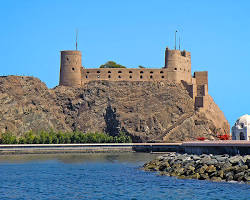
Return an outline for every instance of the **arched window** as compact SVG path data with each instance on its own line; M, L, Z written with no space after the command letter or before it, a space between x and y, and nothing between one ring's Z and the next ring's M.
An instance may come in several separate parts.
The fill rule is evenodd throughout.
M143 77L141 74L140 78L142 79Z
M161 76L161 78L164 78L164 76Z
M153 71L150 71L150 74L153 74Z
M160 73L165 73L162 71L160 71Z
M89 71L87 71L87 74L89 74Z
M151 74L150 78L152 79L153 77Z
M129 78L132 78L132 76L129 76Z
M100 75L97 75L97 78L100 78Z
M134 73L131 71L129 71L129 73Z
M100 73L100 71L97 71L97 73Z
M108 71L108 73L111 73L111 71Z
M118 71L118 73L122 73L122 71Z
M174 68L175 71L177 71L177 68Z
M118 77L119 78L121 78L120 74Z
M242 132L240 132L240 140L245 140L244 133Z
M141 71L139 72L142 74L145 72Z
M76 69L73 67L72 70L73 71Z
M108 78L111 78L110 74L109 76L108 74Z
M88 78L88 76L85 77Z

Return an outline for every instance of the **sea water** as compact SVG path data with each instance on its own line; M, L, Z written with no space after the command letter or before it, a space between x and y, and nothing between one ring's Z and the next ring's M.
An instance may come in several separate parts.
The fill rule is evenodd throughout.
M193 199L221 199L228 200L233 199L237 200L250 199L250 186L246 184L232 183L218 183L206 181L190 180L182 180L171 177L157 175L157 173L143 171L141 168L144 163L157 156L153 154L137 153L94 153L90 154L84 153L84 154L18 155L0 156L0 200L15 199L25 200L34 199L51 199L55 200L70 199L74 200L81 199L134 199Z

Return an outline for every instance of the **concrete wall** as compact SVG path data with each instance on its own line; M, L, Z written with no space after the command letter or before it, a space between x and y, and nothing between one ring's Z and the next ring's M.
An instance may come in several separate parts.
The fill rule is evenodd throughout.
M81 85L81 71L82 67L81 56L81 52L79 51L61 51L61 59L60 72L59 85L69 86L74 87L80 87Z

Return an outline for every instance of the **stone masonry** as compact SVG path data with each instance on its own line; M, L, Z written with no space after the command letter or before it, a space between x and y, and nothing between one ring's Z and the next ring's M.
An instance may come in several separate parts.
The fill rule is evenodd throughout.
M82 87L91 81L112 81L147 82L160 82L169 81L177 83L182 83L186 88L191 98L193 98L195 108L205 108L207 104L208 88L208 71L199 72L195 72L192 77L191 70L191 53L186 51L175 50L171 50L168 48L166 48L165 55L165 66L160 69L138 68L96 68L86 69L82 67L81 58L81 51L61 51L60 81L59 84L60 85L72 87Z

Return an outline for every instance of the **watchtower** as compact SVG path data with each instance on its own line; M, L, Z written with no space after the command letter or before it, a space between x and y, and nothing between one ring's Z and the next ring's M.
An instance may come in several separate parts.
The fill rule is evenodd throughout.
M81 52L76 50L77 51L71 51L73 50L69 51L61 51L61 55L60 74L60 78L59 85L75 87L81 87L81 70L82 66L81 59Z
M170 81L172 79L176 81L180 81L183 80L189 83L192 81L191 68L191 53L184 50L185 51L175 50L170 50L167 46L165 53L165 64L164 68L167 68L170 76L169 77Z

